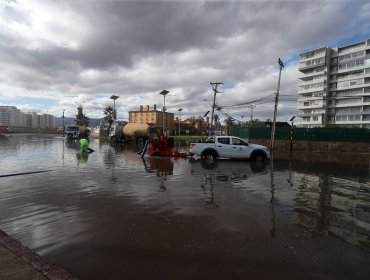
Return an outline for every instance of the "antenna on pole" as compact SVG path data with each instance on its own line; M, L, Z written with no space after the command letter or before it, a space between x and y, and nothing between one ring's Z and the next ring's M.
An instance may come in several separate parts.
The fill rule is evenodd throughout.
M219 89L218 89L220 85L223 85L223 82L210 82L210 83L212 87L213 92L214 90L214 97L213 101L211 117L211 121L209 127L209 135L211 135L211 133L213 130L213 125L214 111L215 107L216 95L218 93L220 93Z

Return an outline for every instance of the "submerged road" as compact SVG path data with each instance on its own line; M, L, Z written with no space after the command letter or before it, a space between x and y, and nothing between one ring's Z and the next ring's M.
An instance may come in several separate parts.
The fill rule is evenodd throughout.
M75 143L65 143L60 137L40 135L16 135L0 142L0 175L7 175L0 178L0 228L4 232L1 244L0 279L73 279L73 275L81 279L169 279L298 279L368 279L370 274L370 203L369 156L330 153L326 158L317 153L307 154L294 153L294 158L275 155L273 160L262 164L245 161L222 160L211 163L181 159L140 157L136 154L139 148L106 142L100 139L89 139L94 153L85 155L80 153ZM60 266L70 274L50 274ZM8 237L18 240L33 251Z

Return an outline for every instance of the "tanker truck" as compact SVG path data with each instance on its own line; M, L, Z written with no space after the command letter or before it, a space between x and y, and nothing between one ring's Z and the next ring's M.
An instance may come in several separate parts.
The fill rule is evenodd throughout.
M151 125L142 123L127 123L123 128L123 132L127 141L135 141L136 143L141 142L143 142L150 137L150 133Z

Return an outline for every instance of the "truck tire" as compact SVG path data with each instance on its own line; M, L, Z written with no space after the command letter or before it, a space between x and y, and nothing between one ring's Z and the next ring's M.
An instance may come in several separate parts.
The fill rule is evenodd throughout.
M261 151L256 151L254 152L253 152L250 159L253 161L258 162L262 162L266 160L266 156L265 153L264 153Z
M215 161L217 156L216 152L209 150L207 151L205 151L202 156L202 158L209 162L211 162Z

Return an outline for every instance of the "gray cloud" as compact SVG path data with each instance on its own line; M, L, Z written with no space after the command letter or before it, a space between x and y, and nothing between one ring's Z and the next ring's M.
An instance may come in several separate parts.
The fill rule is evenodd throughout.
M148 1L34 1L4 2L0 8L0 100L11 96L45 98L51 95L58 101L53 110L57 112L69 105L71 112L79 98L84 98L84 106L93 117L101 116L100 96L108 97L113 93L121 95L117 103L123 116L127 118L127 111L138 108L140 104L162 104L158 92L166 87L175 96L168 99L168 107L175 111L180 107L184 108L183 115L202 115L208 104L200 100L213 98L209 81L222 81L226 84L223 96L218 101L227 104L234 104L256 99L276 91L278 69L277 62L278 56L288 62L283 74L282 93L293 95L297 93L298 73L296 58L298 53L311 48L335 44L345 39L358 36L362 38L370 33L363 26L369 26L369 5L364 1L285 1L232 1L228 2ZM255 107L255 114L267 119L271 113L268 105ZM295 112L291 104L282 100L282 118ZM230 114L239 115L250 109L235 107L228 110Z

